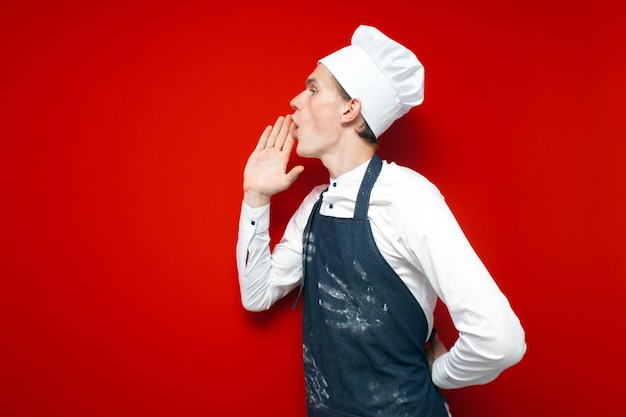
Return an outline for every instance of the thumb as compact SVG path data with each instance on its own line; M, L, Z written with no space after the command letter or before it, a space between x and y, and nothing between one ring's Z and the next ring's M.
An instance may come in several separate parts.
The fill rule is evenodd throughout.
M289 184L292 184L299 176L304 170L304 166L300 165L294 167L286 174Z

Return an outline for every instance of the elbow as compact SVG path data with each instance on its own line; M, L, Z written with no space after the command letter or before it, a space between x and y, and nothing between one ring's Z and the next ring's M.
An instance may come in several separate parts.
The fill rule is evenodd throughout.
M510 343L507 354L508 362L508 366L512 366L520 362L526 353L527 347L525 340L524 331L520 328L520 336L513 342L515 343Z
M509 366L512 366L520 362L525 354L527 347L525 337L525 332L518 318L513 326L513 324L510 325L514 328L510 333L508 347L508 358Z
M257 312L261 311L258 307L243 300L242 301L242 305L245 310L249 312Z
M433 380L438 387L445 389L458 388L489 383L495 379L505 370L521 361L526 351L526 347L524 329L518 324L514 325L510 324L502 327L498 326L492 327L490 332L479 334L472 334L461 332L460 337L448 353L438 358L433 365Z
M517 325L514 329L509 328L507 331L501 332L499 337L495 337L494 350L496 352L497 362L501 370L503 370L520 362L524 356L527 348L525 338L525 333L521 325Z
M525 354L526 350L526 345L524 341L514 344L511 343L507 346L502 349L501 356L498 361L500 369L503 370L513 366L520 362Z
M245 310L251 312L262 312L268 310L270 306L269 305L265 305L261 302L259 300L248 297L246 297L242 296L241 299L242 305Z

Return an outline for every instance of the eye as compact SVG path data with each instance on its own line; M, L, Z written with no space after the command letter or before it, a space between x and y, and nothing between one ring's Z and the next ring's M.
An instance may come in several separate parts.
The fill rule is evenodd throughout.
M310 88L306 90L308 91L310 95L312 95L318 92L317 91L317 90L313 88Z

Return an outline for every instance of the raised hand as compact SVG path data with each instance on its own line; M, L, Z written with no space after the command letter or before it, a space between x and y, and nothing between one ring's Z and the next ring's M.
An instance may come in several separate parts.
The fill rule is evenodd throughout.
M287 166L295 141L291 134L293 123L291 115L278 117L274 125L268 125L263 132L254 150L250 156L245 167L243 187L244 191L244 200L250 207L259 207L269 203L272 196L277 193L286 190L297 178L304 169L301 165L295 166L287 173Z

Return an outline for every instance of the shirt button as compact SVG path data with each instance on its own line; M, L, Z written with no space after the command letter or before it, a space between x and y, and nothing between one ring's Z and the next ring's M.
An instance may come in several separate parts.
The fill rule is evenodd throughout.
M333 203L329 204L329 208L332 209L333 209L333 204L331 204Z
M335 182L333 182L332 186L335 187L337 186L337 183Z
M252 221L250 222L253 227L256 223L255 221L254 221Z

